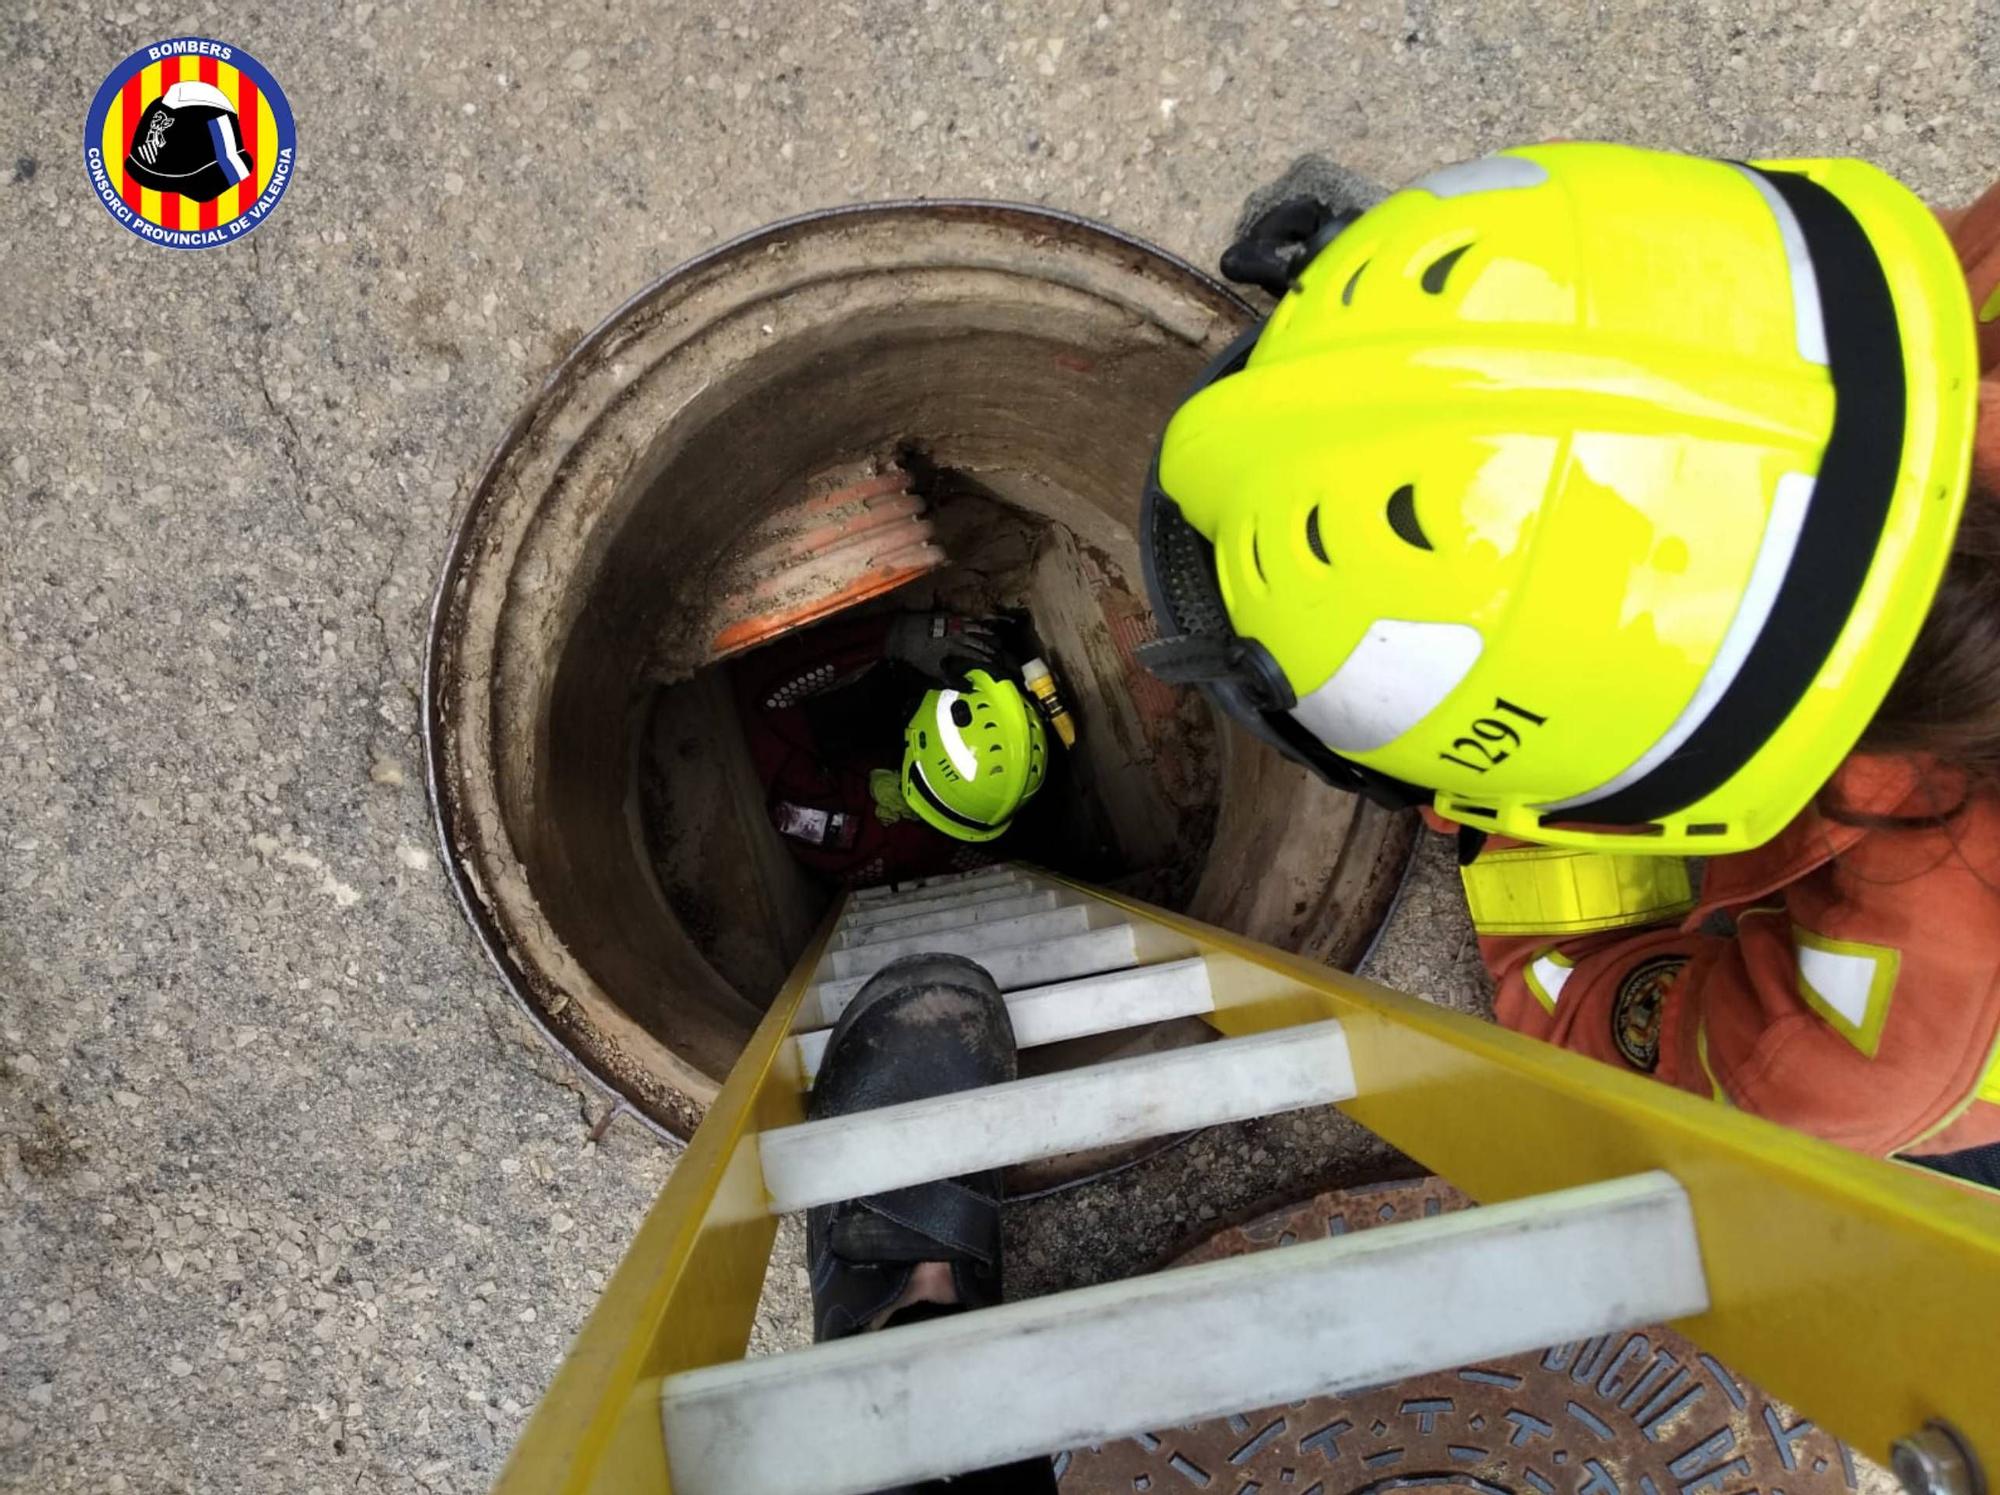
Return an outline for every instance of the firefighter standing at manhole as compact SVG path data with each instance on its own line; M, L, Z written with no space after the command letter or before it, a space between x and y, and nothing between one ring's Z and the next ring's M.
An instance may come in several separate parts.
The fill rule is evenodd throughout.
M1212 365L1165 431L1145 514L1148 579L1163 636L1147 660L1165 678L1203 685L1241 725L1331 782L1458 828L1467 894L1504 1025L1852 1147L2000 1186L2000 382L1980 382L2000 355L2000 188L1943 221L1878 169L1851 160L1742 165L1587 143L1511 151L1439 172L1360 215L1300 199L1266 213L1225 263L1281 296L1270 318Z
M969 619L945 611L866 615L813 628L751 654L734 664L734 681L753 763L766 792L771 820L795 859L843 885L860 886L985 865L996 859L990 845L1009 833L1048 777L1049 749L1041 711L1017 681L1027 650L1021 627L1007 619Z

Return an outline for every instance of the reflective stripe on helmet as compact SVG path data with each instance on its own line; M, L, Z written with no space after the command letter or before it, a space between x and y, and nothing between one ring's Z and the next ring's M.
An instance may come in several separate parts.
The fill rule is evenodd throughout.
M984 832L994 829L993 824L968 816L946 803L929 782L920 763L912 762L909 766L909 778L926 805L950 822L970 830Z
M1547 169L1539 163L1523 157L1503 153L1445 166L1412 183L1413 189L1428 192L1440 199L1493 191L1523 189L1542 185L1550 179Z
M1809 247L1796 212L1763 173L1738 163L1730 163L1757 191L1774 215L1789 265L1792 291L1796 345L1802 358L1821 365L1828 364L1827 337L1818 281Z
M1831 192L1801 173L1775 170L1757 173L1790 206L1812 260L1825 328L1828 369L1836 396L1832 427L1788 562L1744 656L1681 742L1634 778L1629 768L1600 789L1544 809L1546 817L1622 825L1657 821L1705 798L1739 771L1786 721L1820 671L1848 621L1870 571L1897 489L1907 413L1907 378L1894 302L1879 259L1853 212Z
M1624 790L1645 778L1676 752L1707 721L1738 676L1753 646L1762 636L1781 587L1791 567L1812 499L1814 480L1803 473L1784 473L1779 479L1747 585L1736 612L1694 694L1665 733L1640 758L1608 782L1567 800L1542 806L1546 814L1576 808Z
M951 706L961 699L961 693L955 690L944 690L939 693L934 713L934 723L941 743L954 768L968 781L978 776L979 762L975 749L965 741L961 730L951 715Z
M1484 643L1478 630L1467 624L1384 619L1373 623L1349 656L1324 683L1297 701L1290 715L1335 752L1357 753L1377 750L1411 730L1456 688L1480 657Z

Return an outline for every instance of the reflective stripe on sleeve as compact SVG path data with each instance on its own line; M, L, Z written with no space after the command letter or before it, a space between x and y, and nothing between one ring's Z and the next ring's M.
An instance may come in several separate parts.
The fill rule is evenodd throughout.
M1697 1054L1703 1073L1711 1088L1711 1098L1734 1109L1734 1103L1715 1073L1710 1058L1705 1019L1698 1024L1696 1042Z
M1896 983L1901 956L1894 948L1831 938L1794 924L1792 932L1797 965L1797 991L1802 1000L1861 1053L1872 1059L1876 1054Z
M1974 1093L1976 1099L2000 1106L2000 1044L1996 1044L1995 1052Z
M1554 1015L1564 987L1574 973L1572 961L1552 948L1537 955L1524 970L1525 983L1546 1011Z

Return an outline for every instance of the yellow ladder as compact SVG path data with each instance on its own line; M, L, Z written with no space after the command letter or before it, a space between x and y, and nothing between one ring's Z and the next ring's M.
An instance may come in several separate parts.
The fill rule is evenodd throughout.
M757 1030L526 1427L496 1488L508 1495L674 1491L682 1495L841 1495L1664 1321L1878 1460L1938 1420L1987 1468L2000 1469L2000 1382L1991 1345L2000 1316L2000 1206L1937 1177L1874 1161L1165 911L1020 866L857 894L832 913ZM988 1309L747 1362L743 1356L780 1213L1094 1145L1330 1102L1488 1208ZM831 1022L873 969L919 949L965 953L994 973L1023 1047L1192 1013L1206 1018L1220 1041L807 1124L802 1103Z

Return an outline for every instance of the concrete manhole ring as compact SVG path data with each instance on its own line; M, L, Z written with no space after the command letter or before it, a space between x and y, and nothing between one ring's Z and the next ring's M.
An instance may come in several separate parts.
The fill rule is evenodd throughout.
M1670 1329L1650 1327L1333 1397L1256 1411L1070 1453L1059 1462L1063 1495L1118 1495L1213 1491L1228 1495L1336 1495L1422 1488L1512 1495L1726 1495L1766 1489L1792 1495L1842 1495L1878 1484L1843 1444L1759 1391ZM1471 1201L1438 1178L1334 1191L1219 1232L1173 1262L1181 1266L1471 1207Z

